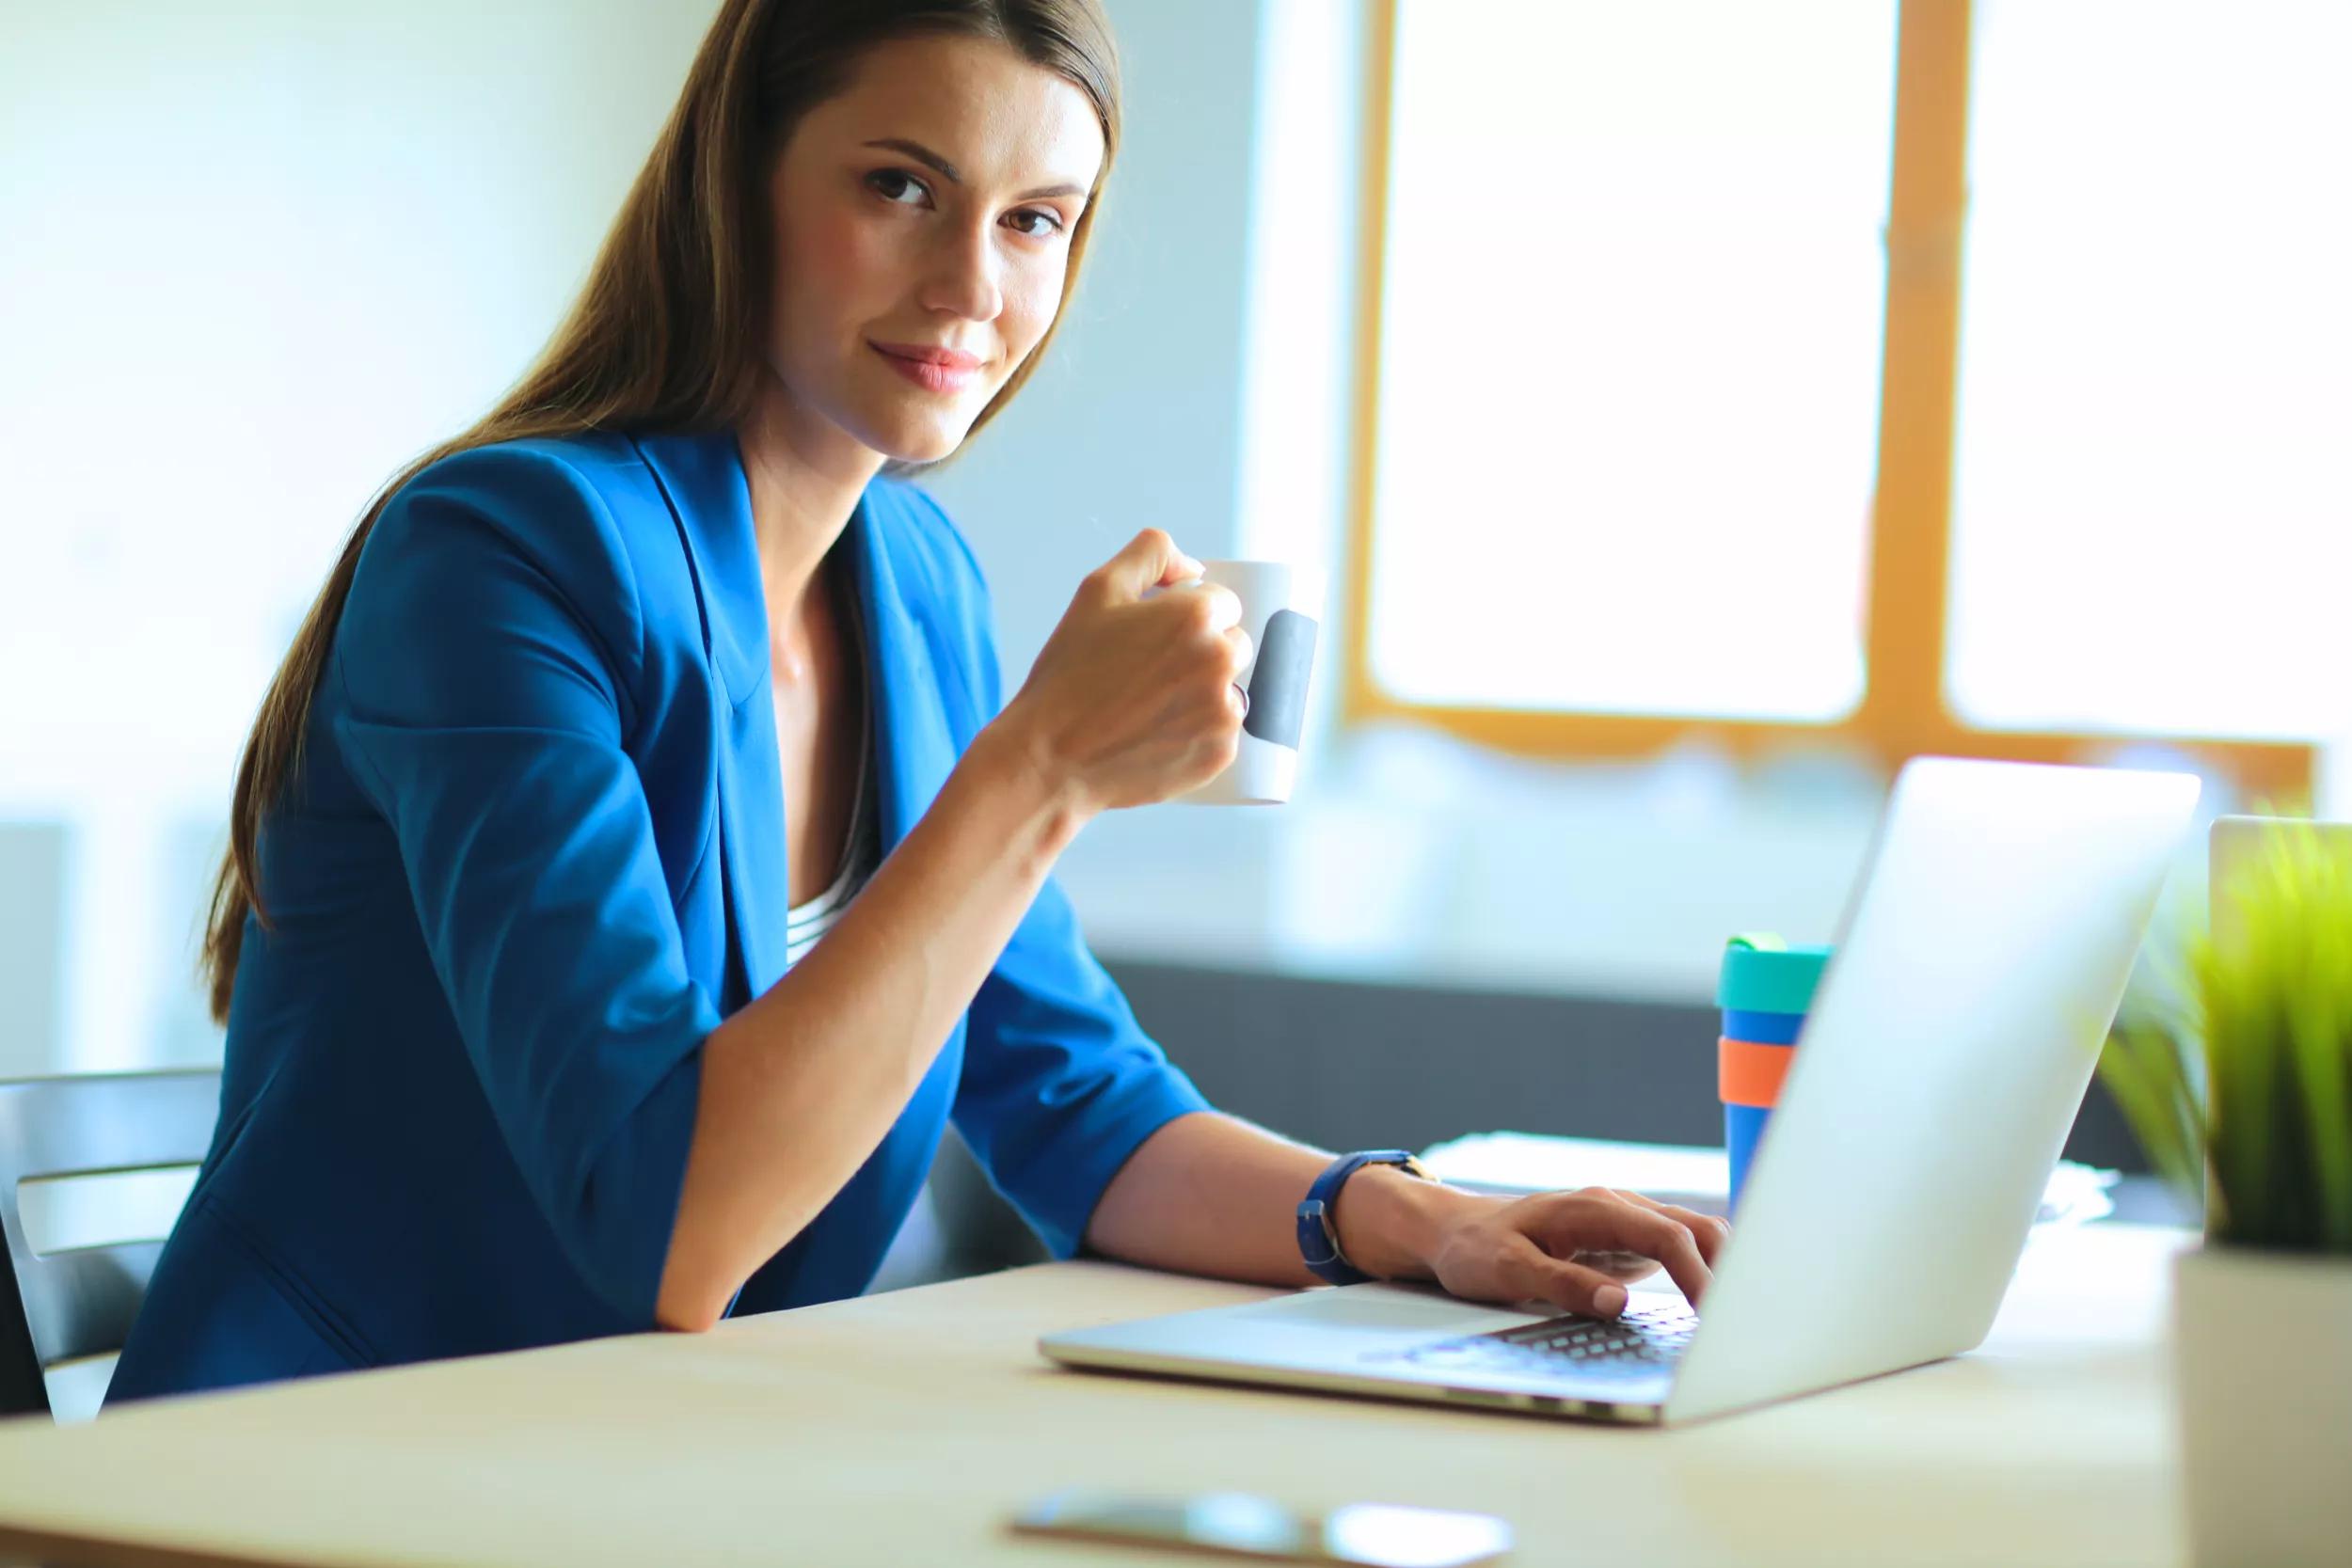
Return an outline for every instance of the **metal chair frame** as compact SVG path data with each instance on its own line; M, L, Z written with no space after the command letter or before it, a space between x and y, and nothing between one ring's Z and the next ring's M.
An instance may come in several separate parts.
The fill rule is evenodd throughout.
M5 1232L8 1290L0 1292L0 1415L52 1413L43 1371L61 1362L120 1352L162 1248L162 1238L35 1253L22 1217L21 1184L26 1180L105 1175L200 1164L209 1149L218 1113L221 1075L214 1069L131 1073L77 1075L0 1082L0 1232Z

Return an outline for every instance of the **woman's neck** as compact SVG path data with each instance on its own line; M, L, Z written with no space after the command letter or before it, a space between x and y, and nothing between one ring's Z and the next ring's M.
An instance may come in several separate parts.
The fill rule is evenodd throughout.
M765 598L772 628L798 622L822 561L845 530L863 491L883 464L882 456L795 403L780 383L771 382L762 404L737 432L739 451L746 475Z

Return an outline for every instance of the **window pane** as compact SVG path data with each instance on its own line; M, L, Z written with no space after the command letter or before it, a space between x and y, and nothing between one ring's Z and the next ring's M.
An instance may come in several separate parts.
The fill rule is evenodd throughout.
M2290 737L2328 736L2352 727L2342 679L2344 592L2352 557L2352 484L2343 458L2352 420L2352 241L2344 174L2352 124L2343 64L2352 54L2352 8L2309 0L2255 0L2227 8L2139 0L1978 4L1952 580L1951 697L1962 717L1979 725Z
M1891 0L1760 5L1752 0L1399 0L1369 655L1378 683L1402 699L1435 704L1830 720L1860 697L1867 523L1874 468L1896 15Z

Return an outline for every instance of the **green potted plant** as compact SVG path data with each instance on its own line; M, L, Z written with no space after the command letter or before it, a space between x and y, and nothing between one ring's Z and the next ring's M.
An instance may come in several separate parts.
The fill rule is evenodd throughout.
M2102 1076L2157 1171L2205 1209L2204 1244L2179 1256L2172 1323L2175 1402L2193 1560L2201 1565L2352 1562L2352 829L2285 819L2226 818L2215 827L2210 926L2157 956L2160 1000L2117 1029L2102 1059Z

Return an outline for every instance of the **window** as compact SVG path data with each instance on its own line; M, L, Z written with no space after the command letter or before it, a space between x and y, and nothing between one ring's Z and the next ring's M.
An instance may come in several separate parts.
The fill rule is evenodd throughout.
M2343 584L2352 579L2352 493L2342 456L2352 433L2352 207L2342 193L2352 111L2341 76L2352 50L2352 8L2289 0L2219 9L2133 0L2072 0L1978 8L1970 163L1975 196L1966 241L1953 503L1951 696L1970 723L2042 730L2121 724L2149 733L2313 736L2352 729L2341 672Z
M2352 731L2352 703L2332 711L2326 594L2352 559L2352 483L2328 456L2352 420L2352 328L2339 290L2347 230L2324 162L2352 140L2352 113L2325 78L2352 32L2326 8L2272 0L2229 12L2125 0L1994 4L1966 2L1612 0L1380 0L1374 37L1363 361L1346 708L1351 718L1412 717L1523 752L1633 757L1702 733L1744 752L1807 742L1855 745L1891 763L1921 751L2061 761L2162 737L2272 793L2307 785L2312 738Z

